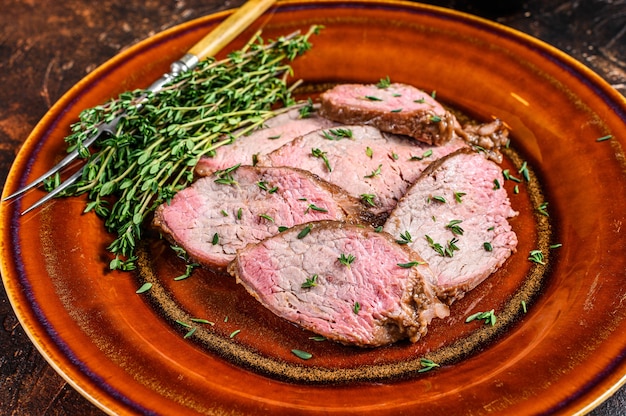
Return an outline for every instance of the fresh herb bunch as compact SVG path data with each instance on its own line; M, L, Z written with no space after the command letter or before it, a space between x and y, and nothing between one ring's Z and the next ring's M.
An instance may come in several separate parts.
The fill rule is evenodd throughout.
M116 256L110 263L110 269L131 270L135 268L135 247L142 234L142 223L157 206L171 199L177 192L190 184L193 179L193 169L200 157L212 154L219 147L227 144L261 126L266 120L280 112L271 110L280 102L285 106L293 104L292 87L287 87L287 78L292 72L289 62L310 49L309 37L318 32L319 27L313 27L305 34L293 34L265 44L259 33L242 49L219 61L209 59L202 62L193 70L181 74L160 92L151 93L141 90L125 93L103 105L83 111L66 140L70 150L80 149L81 156L87 160L82 178L65 192L63 196L89 195L85 212L93 211L105 219L105 227L117 236L107 249ZM101 135L94 145L97 150L91 154L83 145L83 141L96 132L99 126L114 119L122 115L115 134Z

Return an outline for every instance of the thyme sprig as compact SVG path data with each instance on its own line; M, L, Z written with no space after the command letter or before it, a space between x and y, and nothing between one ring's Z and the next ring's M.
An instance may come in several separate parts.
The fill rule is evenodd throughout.
M287 86L287 78L292 72L289 62L310 49L309 37L320 29L314 26L305 34L296 33L267 43L257 34L240 50L219 61L212 58L202 62L192 71L182 73L157 94L139 90L124 93L103 105L85 110L79 115L79 121L71 126L71 133L66 139L69 151L79 149L81 156L87 160L82 178L65 192L64 196L87 194L89 200L85 212L92 211L104 218L106 228L117 236L107 249L115 256L110 265L111 269L131 270L135 268L135 247L143 234L142 223L158 205L169 201L179 191L189 185L193 178L193 169L200 157L214 154L219 147L230 143L262 125L269 118L282 110L273 110L279 102L285 106L293 104L292 91L295 85ZM93 147L98 150L91 153L82 144L104 124L117 118L121 119L114 134L100 136ZM228 172L222 179L225 184L234 184Z

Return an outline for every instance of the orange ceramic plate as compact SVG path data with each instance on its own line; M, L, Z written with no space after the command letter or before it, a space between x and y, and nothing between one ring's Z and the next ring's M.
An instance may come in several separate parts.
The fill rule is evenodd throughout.
M2 207L2 273L6 290L24 328L45 357L76 389L109 413L230 414L264 413L317 414L569 414L588 411L621 385L626 375L626 241L621 230L626 226L626 170L623 146L626 140L626 102L622 96L578 62L539 41L499 25L456 12L417 4L388 1L366 2L298 1L279 4L263 22L267 39L320 23L327 28L313 40L315 48L294 63L295 73L313 89L332 82L375 82L384 77L436 91L438 98L484 121L498 116L511 127L513 141L505 165L515 173L524 160L531 169L532 182L520 184L520 194L512 194L514 183L507 181L513 203L521 215L512 222L520 238L519 250L501 270L453 307L451 318L433 323L423 342L368 350L312 341L307 333L271 315L230 278L201 271L188 280L174 282L183 266L161 241L149 239L143 250L140 273L110 273L105 247L111 238L94 215L81 215L84 201L78 198L57 200L35 213L20 217L20 209L44 194L38 190ZM94 106L123 91L145 86L159 75L191 45L227 15L222 13L187 23L142 42L101 66L67 93L40 122L21 150L7 180L5 195L46 170L64 153L64 137L82 109ZM463 322L470 313L494 308L499 319L495 327ZM545 266L527 261L529 251L540 248L545 255ZM429 357L442 365L430 372L421 372L420 357ZM147 295L134 294L145 279L156 283ZM306 362L290 353L295 348L314 353ZM187 331L177 320L199 327L191 338L182 338ZM536 212L536 205L548 201L549 218ZM252 28L232 46L239 47L257 28ZM190 322L192 317L209 319L215 326ZM559 250L547 247L561 242ZM610 140L595 141L610 134Z

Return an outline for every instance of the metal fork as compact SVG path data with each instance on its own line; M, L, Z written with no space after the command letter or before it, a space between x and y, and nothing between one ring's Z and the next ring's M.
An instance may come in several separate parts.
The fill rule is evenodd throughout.
M156 81L146 89L148 93L154 93L159 91L182 72L191 70L204 58L214 55L223 48L267 10L276 0L249 0L236 11L221 23L211 32L189 49L185 55L170 65L170 71L164 74ZM79 155L78 149L71 152L53 167L42 175L17 191L5 197L3 201L11 200L40 185L47 179L72 163ZM83 167L58 186L21 213L22 216L42 205L62 192L79 179L82 175ZM101 134L113 134L120 120L125 114L121 114L111 121L101 125L93 135L83 142L83 147L90 147ZM141 99L138 106L142 105Z

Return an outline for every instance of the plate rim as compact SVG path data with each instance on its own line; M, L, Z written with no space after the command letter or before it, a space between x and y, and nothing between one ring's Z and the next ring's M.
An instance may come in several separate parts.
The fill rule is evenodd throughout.
M349 5L355 7L378 5L390 7L407 7L419 11L423 10L468 22L480 27L503 33L513 40L523 40L525 46L547 57L558 61L559 66L570 69L570 73L600 95L605 103L615 103L612 107L621 118L626 120L626 98L588 67L560 50L538 39L510 27L462 12L435 6L392 0L363 0L347 2L332 0L290 0L280 2L276 7L301 6L313 8L331 5ZM104 77L115 66L140 54L143 49L186 31L193 31L195 27L218 22L231 14L233 10L225 10L216 13L196 18L169 28L139 42L109 59L83 78L57 100L35 127L22 146L9 172L3 191L4 197L17 182L16 178L24 176L24 172L17 172L17 167L23 165L30 167L21 161L35 159L40 145L44 142L38 133L47 129L56 117L56 113L82 94L89 93L85 87ZM87 388L76 382L46 350L45 345L41 345L35 329L36 324L30 321L29 312L22 311L23 306L17 303L16 288L7 273L6 250L3 251L0 267L3 283L13 310L26 333L37 349L51 366L74 388L90 401L106 412L114 413L114 408L107 405ZM614 381L604 393L587 402L586 406L578 410L579 415L585 413L596 407L626 383L626 370L621 377L613 377ZM0 211L0 232L3 237L9 234L11 227L4 226L11 222L6 220L11 205L4 204ZM5 249L8 242L3 238L1 244Z

